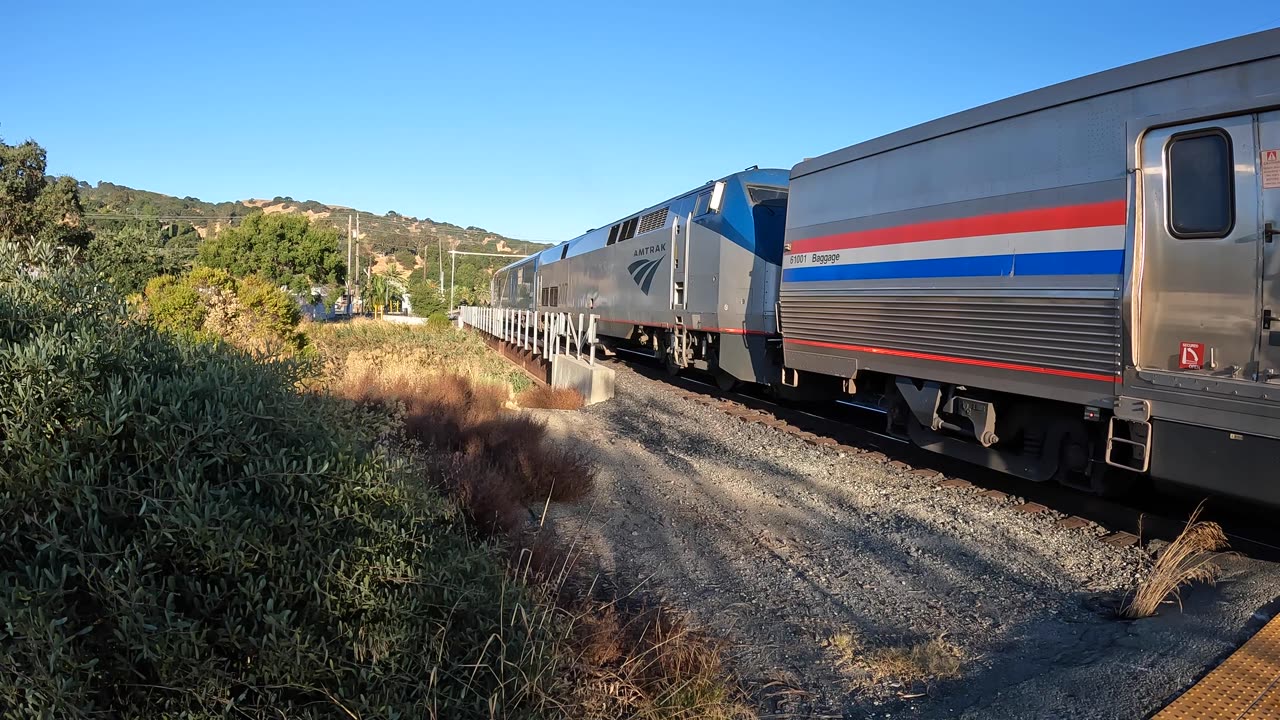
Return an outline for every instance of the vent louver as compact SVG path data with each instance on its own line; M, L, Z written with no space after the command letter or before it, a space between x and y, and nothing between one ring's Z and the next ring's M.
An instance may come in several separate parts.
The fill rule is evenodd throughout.
M641 234L658 229L664 226L666 222L669 208L665 207L649 213L641 217L638 229L637 234Z

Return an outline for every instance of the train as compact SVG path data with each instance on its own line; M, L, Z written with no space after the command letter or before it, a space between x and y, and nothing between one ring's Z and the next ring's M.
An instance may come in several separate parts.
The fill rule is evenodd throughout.
M888 431L919 446L1033 481L1054 481L1104 494L1123 490L1144 479L1271 506L1280 505L1280 110L1280 30L1268 30L1090 75L961 112L802 161L789 170L751 168L704 184L507 266L494 274L491 301L495 306L596 314L602 339L654 355L675 372L694 367L712 373L723 387L752 382L796 398L839 398L883 411Z

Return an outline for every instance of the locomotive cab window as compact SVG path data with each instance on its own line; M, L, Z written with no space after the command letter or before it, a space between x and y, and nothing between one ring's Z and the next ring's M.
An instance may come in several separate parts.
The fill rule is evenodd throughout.
M611 227L609 237L608 235L607 245L612 245L616 243L618 239L619 231L622 224L616 224Z
M697 197L695 207L693 212L693 216L700 216L704 214L708 211L711 194L709 191L701 194Z
M1226 134L1218 129L1174 136L1168 146L1166 163L1168 188L1169 228L1171 235L1180 238L1224 238L1234 226L1234 178L1230 140Z
M750 200L752 204L759 204L766 203L779 204L784 206L788 197L788 189L768 186L747 186Z

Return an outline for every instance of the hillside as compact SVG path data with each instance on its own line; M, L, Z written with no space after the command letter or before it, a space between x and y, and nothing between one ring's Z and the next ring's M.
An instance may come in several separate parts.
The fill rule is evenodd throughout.
M426 248L428 257L434 260L441 242L446 250L509 253L513 258L522 257L546 246L540 244L506 237L474 226L464 227L427 218L421 219L392 212L381 214L339 206L332 206L313 200L297 201L290 197L211 203L190 196L181 198L101 181L96 187L81 181L79 191L86 215L94 225L111 221L115 215L140 216L192 226L202 236L255 211L305 214L315 222L333 225L342 237L346 236L348 216L359 213L361 245L374 253L408 260L409 254L418 255Z
M141 228L141 241L162 264L149 271L177 273L190 266L205 239L253 213L289 213L306 215L313 223L332 226L338 233L340 254L345 256L348 218L358 215L360 227L358 253L352 274L356 285L363 285L372 273L396 275L406 282L414 301L414 312L425 315L442 310L451 302L487 302L492 272L509 262L547 247L542 244L510 238L474 226L464 227L427 218L422 219L393 212L380 214L339 206L331 206L314 200L298 201L290 197L209 203L190 196L181 198L104 182L95 186L82 182L77 185L85 219L94 232L120 233L127 227ZM499 253L497 257L459 256L455 265L447 254L450 249L466 252Z

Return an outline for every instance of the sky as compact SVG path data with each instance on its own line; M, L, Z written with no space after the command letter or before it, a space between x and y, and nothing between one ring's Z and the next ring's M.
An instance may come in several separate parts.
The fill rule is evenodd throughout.
M375 2L96 2L0 0L0 137L9 143L32 138L47 148L50 172L211 201L282 196L476 226L521 239L557 242L747 166L790 168L801 160L954 112L1081 75L1280 25L1280 4L1267 0L1236 3L1225 13L1199 2L1124 3L1106 2L828 2L823 0L626 2Z

